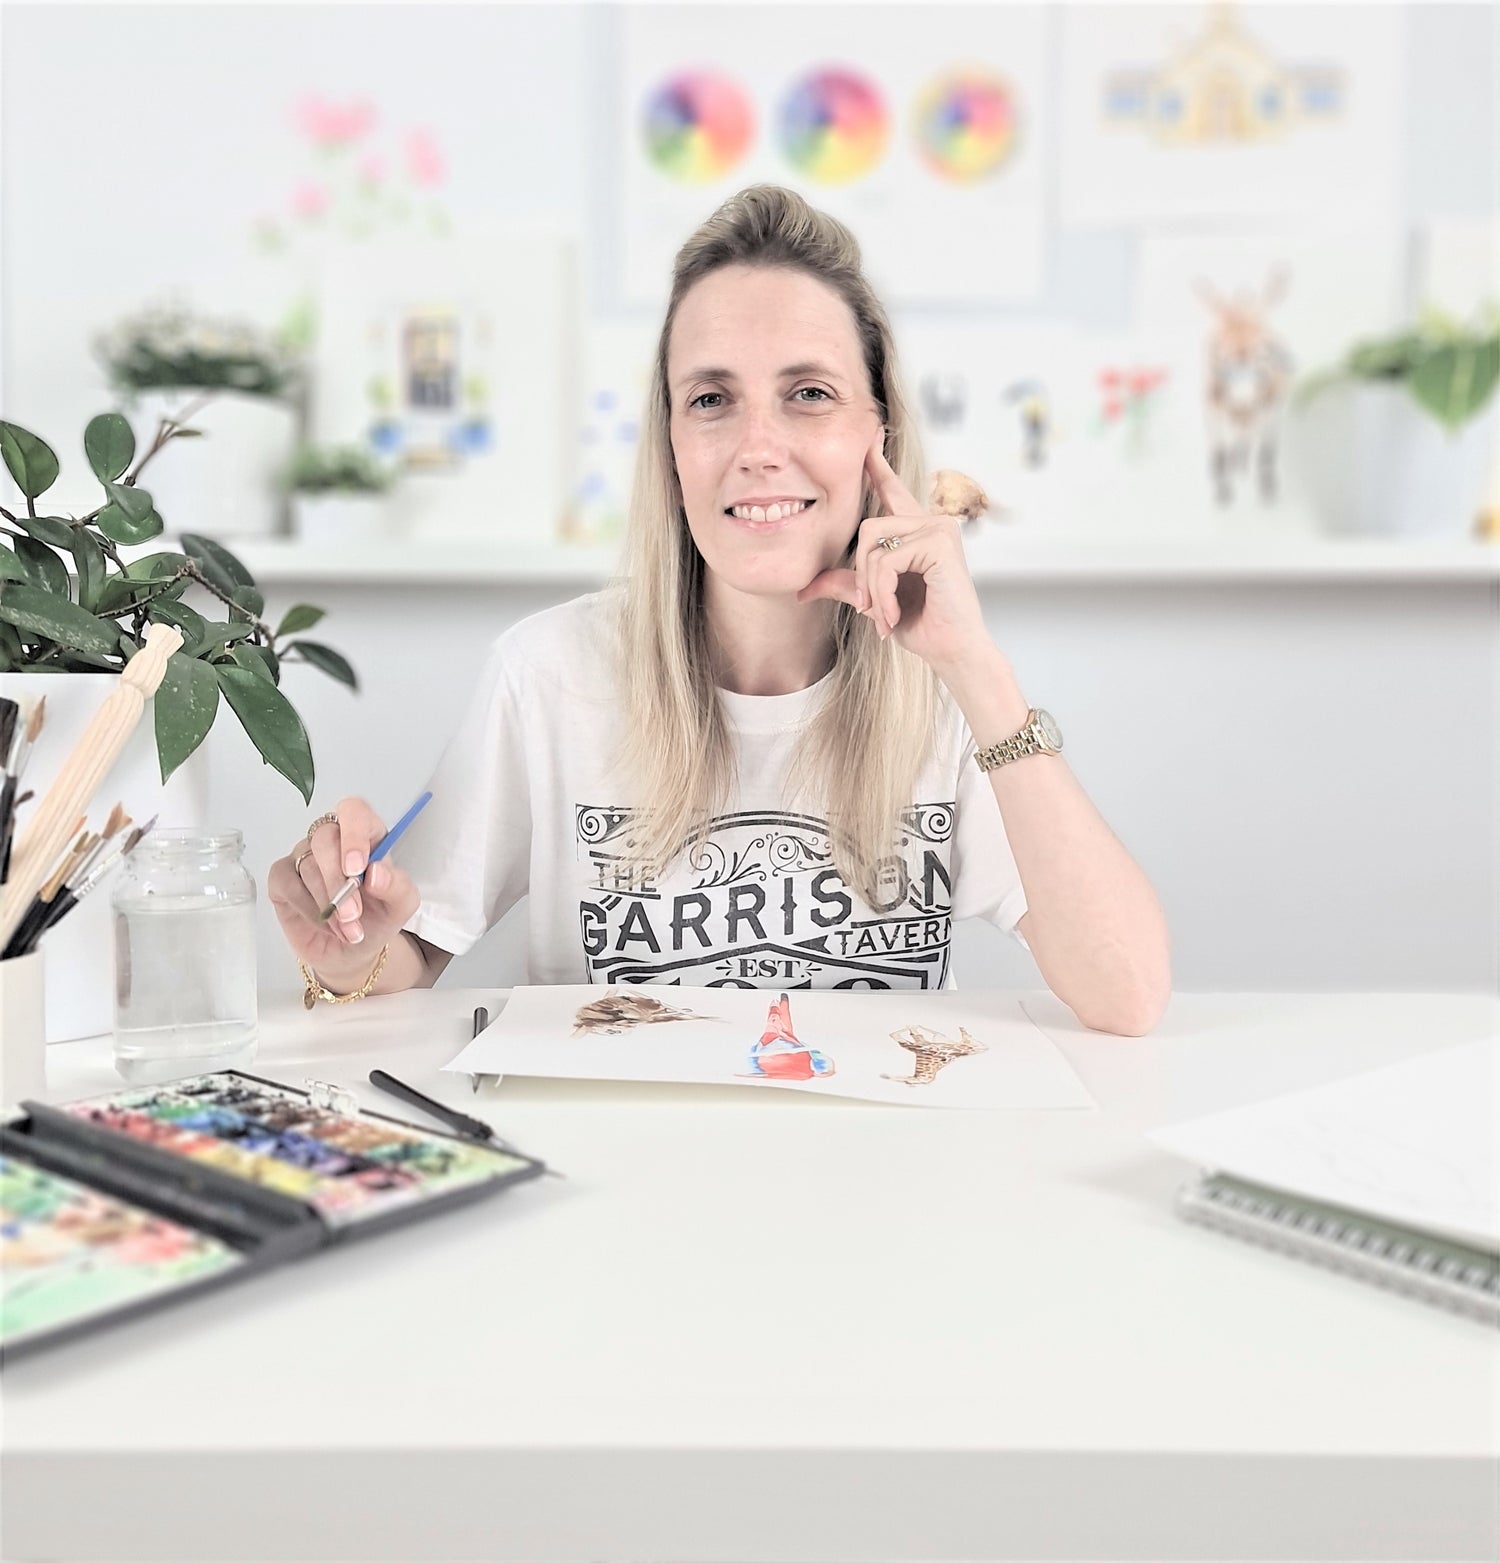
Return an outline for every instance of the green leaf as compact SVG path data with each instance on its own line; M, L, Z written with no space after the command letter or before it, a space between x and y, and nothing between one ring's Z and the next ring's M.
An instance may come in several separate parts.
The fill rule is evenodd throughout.
M358 690L357 678L351 666L341 654L324 644L299 639L283 648L283 655L295 649L300 652L303 659L354 690Z
M88 611L94 611L106 581L106 565L104 553L87 529L79 529L73 535L71 547L77 568L79 605Z
M324 617L325 611L320 608L304 604L296 604L287 610L275 632L277 637L288 634L293 634L315 626Z
M113 659L91 652L65 650L59 653L57 661L60 666L70 671L83 671L90 672L98 670L113 672L120 672L121 664L117 656Z
M275 685L276 681L269 666L262 655L259 647L243 643L233 646L230 650L230 656L236 664L247 669Z
M1489 341L1475 344L1449 344L1436 349L1421 362L1411 376L1411 390L1418 402L1450 430L1456 430L1469 421L1482 407L1493 391L1500 374L1500 342Z
M253 587L255 583L245 566L230 552L212 539L196 534L184 533L180 538L185 553L200 563L206 575L227 592L237 586Z
M258 616L264 609L264 600L262 595L254 586L236 586L230 590L228 594L236 605L252 615Z
M17 663L22 661L24 654L20 636L12 625L0 620L0 648Z
M262 677L242 667L220 663L212 665L222 693L235 712L249 737L267 761L296 785L305 802L310 803L315 779L311 750L301 719L281 691Z
M174 575L182 568L185 561L182 555L166 551L162 551L132 559L124 568L124 575L132 581L159 581Z
M116 651L118 631L114 625L102 621L65 598L29 585L7 583L0 586L0 618L33 635L40 635L73 649L109 655Z
M184 642L180 650L185 658L196 658L206 647L207 624L201 615L185 604L166 598L152 599L146 609L149 620L175 626L183 632Z
M29 584L54 594L66 601L70 600L70 587L68 571L53 550L42 543L27 537L16 539L16 551L26 572Z
M200 649L203 654L215 652L224 646L243 639L254 633L254 625L243 621L228 622L212 621L203 621L203 636Z
M54 483L60 471L56 456L45 443L27 430L8 422L0 421L0 456L23 495L33 501Z
M18 516L16 521L29 535L55 547L70 548L75 529L63 518Z
M218 677L211 666L190 656L175 655L168 658L162 682L154 698L154 721L161 775L163 783L197 749L210 729L217 713L220 690Z
M109 504L101 510L94 523L103 534L114 543L125 545L136 545L159 535L164 530L164 521L150 506L150 496L147 494L147 512L137 521L117 504ZM121 485L109 485L113 490Z
M152 495L148 491L129 485L110 481L103 485L117 508L134 524L144 523L153 511Z
M108 484L125 472L134 456L136 445L134 434L127 420L117 411L94 416L85 428L84 449L92 471L102 483Z
M28 581L28 575L18 556L8 547L0 544L0 581Z

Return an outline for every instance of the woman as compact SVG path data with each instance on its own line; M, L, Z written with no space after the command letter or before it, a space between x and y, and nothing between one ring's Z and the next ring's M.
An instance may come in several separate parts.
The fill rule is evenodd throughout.
M937 987L947 978L952 921L983 915L1027 944L1048 984L1089 1027L1135 1036L1155 1024L1170 992L1167 931L1153 890L1069 773L1052 720L1031 710L983 619L955 521L918 503L925 477L885 312L864 278L853 236L788 190L758 185L729 200L680 250L644 415L622 579L609 588L531 617L498 638L463 722L430 781L433 799L390 860L378 862L326 925L315 917L345 875L360 872L385 827L365 801L347 798L271 869L268 891L315 1001L428 985L523 896L529 896L530 981L814 987Z

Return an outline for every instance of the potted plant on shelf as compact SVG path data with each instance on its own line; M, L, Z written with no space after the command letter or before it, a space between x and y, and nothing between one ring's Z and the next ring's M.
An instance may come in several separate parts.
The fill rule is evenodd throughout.
M393 483L392 473L361 446L303 446L296 452L287 475L287 485L292 497L293 535L311 545L359 545L389 534L388 494Z
M303 721L280 688L283 668L300 661L357 690L357 676L340 652L305 635L324 615L320 608L299 602L286 610L273 630L254 579L235 555L211 538L184 532L181 551L144 551L165 530L156 481L150 492L137 480L167 443L190 449L190 429L164 427L134 466L136 442L128 422L116 412L90 419L82 440L89 465L103 489L103 503L82 517L42 514L38 504L59 476L58 459L45 442L22 427L0 420L0 455L21 499L0 504L0 695L31 707L38 695L46 695L45 722L24 778L39 799L108 691L98 675L119 672L141 647L152 623L174 624L184 637L153 700L153 722L140 724L115 763L105 792L140 824L157 814L160 824L203 825L208 783L200 749L223 704L231 709L261 757L311 802L316 771ZM81 905L48 945L46 1010L49 1040L93 1034L110 1026L108 896L96 895Z
M1321 520L1333 532L1461 537L1472 534L1484 502L1495 459L1497 428L1493 396L1500 376L1500 307L1492 306L1470 325L1430 310L1409 330L1354 345L1341 363L1310 376L1296 392L1289 431L1289 455L1299 469Z
M198 534L229 538L267 536L281 530L282 494L277 480L297 439L302 382L298 358L285 346L249 324L198 316L181 307L154 308L124 320L95 340L95 351L143 440L166 425L180 430L189 424L211 442L204 448L180 452L170 471L158 480L159 499Z

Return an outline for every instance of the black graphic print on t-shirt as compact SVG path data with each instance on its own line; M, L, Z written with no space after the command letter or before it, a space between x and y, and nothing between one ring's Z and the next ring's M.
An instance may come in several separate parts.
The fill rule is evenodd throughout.
M634 815L630 809L580 804L575 811L578 854L588 865L587 887L580 900L581 933L590 982L793 988L940 988L949 963L952 903L950 856L955 806L952 802L916 805L904 812L895 855L883 866L881 903L871 907L846 885L833 862L827 822L814 815L751 811L718 817L706 842L672 866L668 890L631 867L624 852Z

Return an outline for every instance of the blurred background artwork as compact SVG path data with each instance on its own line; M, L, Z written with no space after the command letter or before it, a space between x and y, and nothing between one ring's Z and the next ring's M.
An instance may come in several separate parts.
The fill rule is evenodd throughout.
M1500 11L1460 3L1240 4L355 4L9 6L1 13L0 416L58 444L49 514L83 514L99 501L76 431L119 407L144 450L161 417L190 408L205 438L176 440L146 472L168 530L222 540L249 568L271 621L315 603L360 689L287 662L285 680L317 759L314 813L351 794L397 812L425 783L495 636L524 616L603 584L617 564L673 254L724 197L758 179L788 184L851 226L889 312L927 467L970 473L992 503L962 534L988 623L1031 697L1060 715L1078 774L1164 895L1183 989L1495 985L1495 581L1500 575ZM269 775L233 724L218 722L199 750L212 814L240 826L257 877L307 826L302 796ZM1026 952L968 926L956 931L960 982L1036 986ZM524 908L443 979L488 985L524 972ZM285 954L265 903L257 911L268 980ZM1442 745L1408 741L1411 712Z
M1035 298L1042 280L1047 113L1045 88L1047 16L1042 6L923 6L919 26L908 7L875 5L854 13L839 5L737 6L735 26L722 5L630 5L623 10L615 142L621 162L618 189L625 296L633 304L664 302L674 249L708 211L737 188L760 181L789 185L855 230L869 274L890 304L991 303Z

